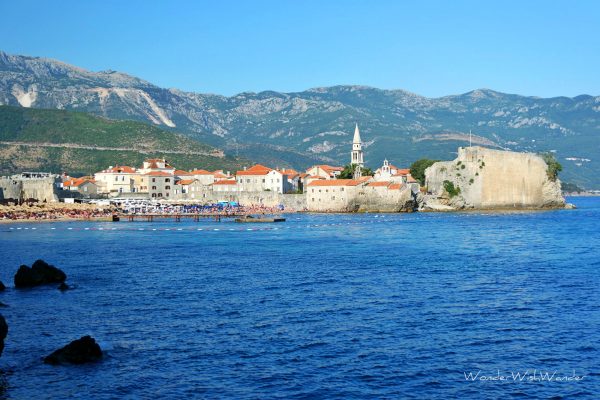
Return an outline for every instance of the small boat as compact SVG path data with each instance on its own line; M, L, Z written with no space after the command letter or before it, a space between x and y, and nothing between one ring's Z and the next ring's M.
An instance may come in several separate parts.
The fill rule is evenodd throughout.
M287 219L280 217L264 217L266 216L256 217L248 215L243 217L235 219L235 222L240 223L268 223L279 222L283 222Z

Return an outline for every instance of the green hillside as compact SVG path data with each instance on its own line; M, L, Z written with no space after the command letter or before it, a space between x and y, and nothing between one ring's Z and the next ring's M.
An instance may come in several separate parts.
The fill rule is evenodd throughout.
M58 172L65 171L74 175L91 173L116 164L139 166L144 159L152 157L164 157L179 169L200 168L234 170L247 163L240 159L223 156L219 150L179 134L168 131L141 122L131 121L115 121L83 113L70 111L35 109L7 106L0 106L0 174L5 175L28 170Z

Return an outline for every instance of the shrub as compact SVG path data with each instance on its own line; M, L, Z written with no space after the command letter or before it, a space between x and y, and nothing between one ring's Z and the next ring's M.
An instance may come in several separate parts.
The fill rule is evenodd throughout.
M446 180L443 182L443 186L445 190L448 194L450 198L452 198L460 194L460 187L456 186L455 188L454 184L450 181Z
M548 178L552 181L556 181L559 172L562 171L562 165L556 160L555 156L550 152L540 154L543 159L547 165L547 174Z

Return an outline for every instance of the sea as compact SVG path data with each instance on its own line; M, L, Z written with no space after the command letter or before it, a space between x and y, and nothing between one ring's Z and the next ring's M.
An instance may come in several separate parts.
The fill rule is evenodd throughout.
M549 211L386 214L287 214L285 223L247 224L206 219L201 221L12 223L0 225L0 278L8 288L0 293L1 311L10 328L0 363L0 399L167 399L190 398L223 399L415 399L600 398L600 197L568 198L578 209ZM54 285L25 290L14 289L13 277L20 264L30 265L41 258L65 271L72 289L61 293ZM44 365L43 357L83 335L93 335L105 353L101 362L76 366Z

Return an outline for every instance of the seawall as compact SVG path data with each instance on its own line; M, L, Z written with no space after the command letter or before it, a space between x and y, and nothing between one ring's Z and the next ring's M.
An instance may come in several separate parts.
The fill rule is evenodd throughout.
M490 149L477 147L459 148L457 158L452 161L435 163L426 170L426 186L429 194L423 197L421 209L433 209L447 207L451 209L473 208L478 209L516 209L539 208L557 208L566 206L561 192L560 181L549 179L547 172L548 166L540 156L532 153L523 153Z

